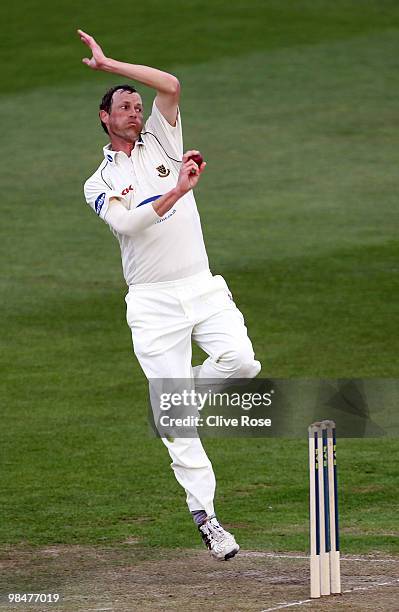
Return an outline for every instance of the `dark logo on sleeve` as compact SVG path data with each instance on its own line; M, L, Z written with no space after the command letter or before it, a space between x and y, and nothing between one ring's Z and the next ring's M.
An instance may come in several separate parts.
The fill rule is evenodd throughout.
M95 203L95 211L99 216L105 200L105 193L102 193L96 198Z
M161 165L156 168L159 174L157 175L160 177L166 177L170 174L170 170L165 168L165 166L163 165Z

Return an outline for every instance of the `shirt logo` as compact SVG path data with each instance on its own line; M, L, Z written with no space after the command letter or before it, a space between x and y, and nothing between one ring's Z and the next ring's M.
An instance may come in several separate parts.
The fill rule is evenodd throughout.
M133 191L134 189L132 185L130 185L124 189L123 190L121 193L121 195L125 196L130 192L128 191Z
M156 168L159 174L157 175L160 177L166 177L170 174L170 170L165 168L165 166L163 165L161 165Z
M95 211L99 216L105 200L105 193L102 193L96 198L95 203Z
M172 209L172 211L168 214L167 214L161 218L157 221L156 222L157 224L165 221L171 217L176 213L176 209Z

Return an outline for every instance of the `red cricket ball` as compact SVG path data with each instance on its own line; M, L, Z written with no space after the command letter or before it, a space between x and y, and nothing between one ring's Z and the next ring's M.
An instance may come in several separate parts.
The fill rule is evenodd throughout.
M193 155L188 158L192 160L198 165L199 168L203 162L203 158L201 154L193 154Z

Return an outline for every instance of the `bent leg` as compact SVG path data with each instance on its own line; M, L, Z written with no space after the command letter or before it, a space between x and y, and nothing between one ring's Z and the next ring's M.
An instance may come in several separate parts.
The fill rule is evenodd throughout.
M261 363L256 360L251 342L248 335L243 316L233 301L224 279L220 275L212 278L215 286L214 291L207 297L206 310L207 316L195 325L193 332L193 339L209 356L202 365L194 368L195 379L206 379L219 378L223 379L236 378L253 378L261 371Z

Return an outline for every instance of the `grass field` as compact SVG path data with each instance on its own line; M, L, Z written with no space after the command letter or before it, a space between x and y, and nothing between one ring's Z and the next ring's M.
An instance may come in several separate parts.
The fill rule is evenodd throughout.
M0 173L3 196L1 233L2 345L1 505L0 541L6 548L73 544L115 546L134 536L143 555L152 556L154 548L200 547L181 492L168 466L170 460L162 444L148 436L146 382L133 355L124 309L124 287L116 241L83 201L82 184L98 165L105 140L95 113L104 88L120 80L88 70L80 61L86 52L74 32L78 26L94 34L114 58L157 66L175 73L182 83L182 111L186 148L200 148L209 164L196 194L212 270L225 276L245 317L265 377L398 377L398 188L399 136L397 103L399 92L398 69L399 5L388 0L240 1L147 1L143 7L122 0L115 9L89 2L25 2L1 7L2 134ZM217 505L221 518L234 526L244 550L307 551L307 440L207 440L218 479ZM344 551L352 553L398 552L396 500L397 496L399 445L397 440L340 440L339 460ZM153 93L141 88L148 109ZM167 530L172 515L179 530Z

